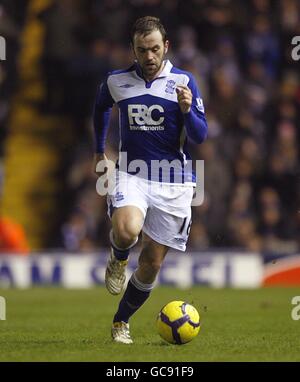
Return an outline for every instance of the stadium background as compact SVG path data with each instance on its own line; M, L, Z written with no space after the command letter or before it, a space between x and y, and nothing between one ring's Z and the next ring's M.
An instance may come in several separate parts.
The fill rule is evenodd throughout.
M0 150L1 192L0 255L42 253L58 256L68 254L84 256L106 254L109 247L108 236L110 225L106 213L106 200L95 193L96 178L92 171L93 144L92 110L96 89L108 70L128 67L132 61L129 39L130 26L137 17L148 14L159 16L166 27L172 45L168 56L173 64L193 73L203 93L209 127L209 139L199 147L191 145L192 157L205 160L205 203L193 209L193 223L187 249L198 257L194 261L210 262L214 255L238 252L245 263L240 278L249 271L247 259L254 255L253 262L254 285L260 284L265 262L272 263L277 274L288 269L288 275L280 276L281 282L297 284L299 279L299 229L300 225L299 202L299 114L300 94L299 63L291 58L291 37L300 34L300 5L298 0L216 0L212 1L200 0L90 0L0 0L0 35L6 38L7 60L0 62L0 125L1 143ZM118 115L114 109L106 153L111 158L117 157ZM280 258L285 260L284 266L280 268ZM226 279L226 263L222 268ZM6 273L2 269L2 280Z

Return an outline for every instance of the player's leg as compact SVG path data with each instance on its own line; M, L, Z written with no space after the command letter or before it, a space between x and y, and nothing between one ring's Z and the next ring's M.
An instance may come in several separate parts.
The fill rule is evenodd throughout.
M161 266L168 251L169 247L156 242L146 234L143 231L143 244L142 251L139 258L138 263L138 267L134 273L138 280L146 284L153 284L160 270Z
M123 289L126 277L125 276L125 270L128 260L130 249L136 244L138 237L143 225L144 216L141 210L135 206L123 206L125 207L116 208L113 213L112 218L112 229L110 233L111 248L112 248L106 269L105 280L108 291L112 294L116 295L120 293Z
M193 194L193 189L174 186L172 191L170 186L154 186L153 188L151 208L148 209L143 228L143 248L139 260L139 264L137 269L129 280L127 288L120 302L118 310L114 318L114 322L112 330L112 335L116 342L132 343L129 332L128 320L142 305L147 300L154 285L154 282L168 250L170 247L178 250L185 251L191 223L191 202Z
M135 206L129 205L123 207L117 208L114 212L112 216L112 224L113 242L118 248L125 249L130 247L136 243L138 236L141 231L143 224L144 220L144 216L140 208Z
M112 329L112 337L117 342L132 343L129 332L129 326L128 322L130 317L142 306L149 297L162 264L169 248L152 240L150 237L143 233L143 242L142 251L139 258L138 267L129 280L126 290L119 304L118 310L114 317Z

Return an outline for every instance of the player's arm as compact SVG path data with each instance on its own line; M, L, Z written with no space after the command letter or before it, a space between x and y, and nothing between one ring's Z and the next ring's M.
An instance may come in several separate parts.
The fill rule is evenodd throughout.
M112 108L114 101L110 93L107 83L107 79L105 79L98 89L95 102L93 116L93 120L95 139L95 143L94 166L95 172L97 163L101 160L107 161L107 158L105 154L105 146L109 125L109 120ZM98 175L102 174L97 173Z
M195 81L191 75L188 86L178 85L176 89L178 101L179 106L183 114L185 127L186 128L187 136L194 142L198 144L202 143L207 137L207 132L208 128L204 112L203 102L198 88Z

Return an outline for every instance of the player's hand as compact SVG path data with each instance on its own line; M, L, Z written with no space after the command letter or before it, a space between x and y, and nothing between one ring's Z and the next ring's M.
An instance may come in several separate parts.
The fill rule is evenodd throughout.
M187 86L183 85L177 85L176 90L178 102L180 108L182 113L189 113L191 109L192 101L192 93L190 89Z
M99 177L103 176L105 173L107 176L108 168L108 159L104 153L95 153L94 156L93 166L95 174ZM97 171L97 165L101 160L101 169L103 169L103 171Z

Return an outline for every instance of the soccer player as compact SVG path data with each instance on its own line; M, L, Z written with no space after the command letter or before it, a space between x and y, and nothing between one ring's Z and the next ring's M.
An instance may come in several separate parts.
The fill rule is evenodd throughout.
M187 150L187 137L197 144L203 143L207 135L207 128L202 99L194 78L191 73L176 68L165 58L169 45L164 27L158 18L147 16L136 20L131 32L131 42L136 61L129 69L110 72L98 90L94 110L94 126L96 142L95 162L108 160L105 154L105 145L111 108L116 103L119 109L120 151L117 166L118 170L117 183L114 191L107 198L109 215L112 222L112 229L110 233L111 252L107 265L105 277L106 287L111 294L118 295L123 291L125 283L125 270L128 260L130 250L137 242L142 230L142 249L138 262L138 267L130 278L113 320L111 333L114 341L129 344L133 342L129 330L129 318L139 309L149 296L154 286L155 280L169 248L185 251L191 223L191 205L195 183L195 175L190 167L186 165L191 158ZM169 178L162 173L169 163L175 164L170 170ZM129 167L122 168L124 153ZM158 163L164 164L160 169L152 165Z

